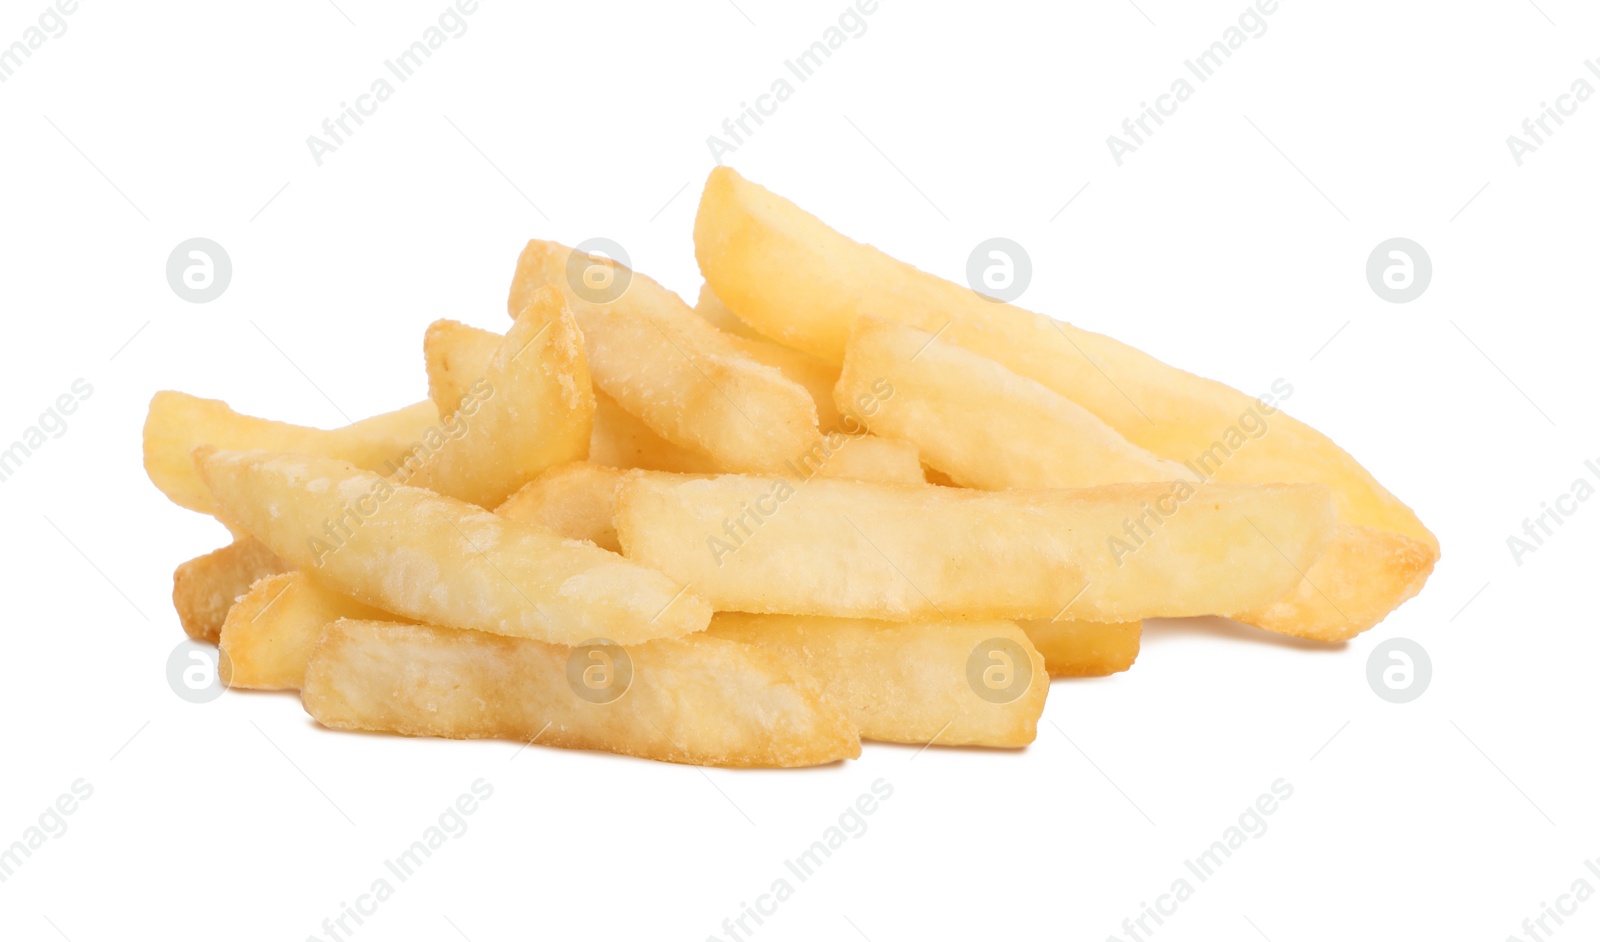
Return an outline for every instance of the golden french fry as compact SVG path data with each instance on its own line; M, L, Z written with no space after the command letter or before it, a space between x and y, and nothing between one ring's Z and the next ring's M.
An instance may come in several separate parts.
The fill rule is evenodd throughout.
M173 574L173 602L182 626L189 637L216 644L227 614L238 598L246 593L258 579L286 571L289 567L266 547L252 537L245 536L224 547L181 564Z
M1419 541L1394 532L1341 524L1325 552L1314 562L1292 594L1265 605L1231 613L1229 617L1282 634L1327 642L1344 641L1382 620L1392 608L1419 592L1438 557L1435 552Z
M616 488L624 474L623 470L584 462L574 462L549 469L509 498L495 510L497 514L518 522L538 525L571 539L587 540L606 550L620 552L614 521Z
M594 384L669 442L709 455L723 470L772 470L806 449L818 435L816 406L808 392L778 371L749 357L732 338L711 327L677 296L645 276L627 270L611 260L589 256L556 243L531 241L520 256L508 303L514 312L523 309L532 291L551 284L561 289L581 329ZM574 289L569 271L603 272L606 283L626 288L609 300L588 300Z
M371 607L324 586L301 572L285 572L259 579L230 609L220 632L218 672L222 682L233 688L277 690L299 690L311 650L327 625L341 618L394 620L394 616Z
M618 488L617 531L626 556L693 586L718 610L888 619L1065 618L1108 622L1237 611L1268 603L1291 591L1334 534L1332 499L1321 485L1126 484L1079 490L1019 490L992 492L813 479L798 487L786 479L731 474L703 480L631 471Z
M1204 479L1235 483L1314 482L1332 488L1341 522L1351 526L1339 535L1353 572L1330 572L1327 566L1307 573L1309 586L1273 611L1268 628L1326 639L1350 638L1418 591L1438 556L1438 542L1413 513L1329 438L1282 413L1271 404L1172 367L1117 341L991 299L923 272L843 236L794 205L722 166L711 171L694 229L697 257L710 289L759 333L832 362L842 362L849 334L859 316L871 315L937 333L1065 396L1100 418L1132 443L1166 459L1193 465ZM1275 384L1277 397L1289 394Z
M410 455L427 431L439 425L439 414L428 401L332 430L316 429L243 415L217 400L208 400L173 391L161 391L152 398L143 432L144 465L151 480L172 502L197 512L214 513L214 505L193 464L192 453L196 447L208 446L223 450L283 451L323 455L344 460L367 470L393 471Z
M1101 677L1127 670L1132 666L1139 652L1143 624L1138 621L1110 623L1064 620L1060 621L1030 620L1018 623L1040 653L1051 677Z
M792 767L823 764L859 756L859 738L845 715L804 683L794 680L776 654L702 634L681 640L661 640L629 646L560 647L535 641L433 627L344 620L329 625L312 653L301 696L308 713L325 727L453 738L505 738L564 748L600 750L663 761L732 767Z
M694 309L696 313L715 327L725 333L745 338L750 340L770 342L770 338L761 335L726 307L715 295L708 284L702 284Z
M845 366L835 391L841 404L853 404L880 383L890 383L895 394L875 400L874 408L859 413L873 433L914 442L924 462L947 473L959 485L984 489L1089 487L1112 483L1193 480L1192 474L1179 464L1159 459L1129 442L1095 416L1053 390L1014 373L998 363L919 330L876 318L860 317L846 349Z
M587 456L595 406L580 333L556 288L547 288L531 293L528 304L506 336L498 344L486 369L445 424L449 432L441 443L397 474L397 481L491 508L546 468Z
M472 387L485 377L497 351L505 340L502 334L442 318L429 326L424 337L424 356L431 400L441 416L455 413L472 392Z
M816 474L828 478L888 484L912 485L926 483L918 447L907 441L870 435L826 436L831 447L826 458L816 464Z
M200 451L195 458L224 518L250 532L289 563L365 603L416 621L568 644L599 638L625 644L700 631L709 623L710 610L704 601L662 574L585 543L531 525L515 523L480 508L415 487L403 486L344 462L315 456Z
M839 704L866 740L949 745L1020 746L1033 742L1049 685L1045 661L1014 622L998 621L898 623L858 619L725 612L714 615L708 634L770 652L815 683L829 702Z
M673 472L696 473L715 472L717 465L713 459L695 450L674 444L661 437L642 421L622 408L616 401L597 389L595 424L590 446L589 460L594 463L617 468L640 468Z

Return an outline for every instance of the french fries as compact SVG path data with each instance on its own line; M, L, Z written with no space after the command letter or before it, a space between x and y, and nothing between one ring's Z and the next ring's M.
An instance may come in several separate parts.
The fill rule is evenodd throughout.
M1030 620L1018 623L1040 654L1051 677L1068 677L1075 678L1108 676L1131 668L1139 652L1142 630L1142 622L1105 623L1064 620L1060 621Z
M846 716L807 685L793 679L778 656L761 649L703 635L681 640L660 640L613 650L558 647L536 641L435 627L343 620L331 624L313 650L301 695L308 713L325 727L456 738L504 738L564 748L601 750L664 761L730 767L792 767L824 764L860 755L859 737ZM597 703L574 692L583 683L606 691Z
M442 319L423 338L430 401L338 429L318 430L239 415L220 402L169 392L154 397L143 433L147 473L176 504L217 516L236 542L177 567L172 596L186 634L219 643L219 675L230 687L300 691L305 710L325 727L453 738L502 738L700 765L794 768L858 756L861 740L1019 748L1034 740L1052 677L1106 677L1133 666L1146 617L1226 615L1284 634L1337 642L1371 626L1420 589L1438 557L1438 544L1412 512L1328 439L1261 400L1167 366L1120 343L978 295L851 241L784 200L720 167L711 173L695 224L695 249L706 283L693 310L665 287L610 260L535 239L521 252L507 302L514 321L505 335Z
M886 382L896 391L860 414L873 433L913 442L925 462L949 475L957 485L982 489L1089 487L1112 483L1193 480L1193 476L1179 464L1162 460L1133 445L1089 412L1049 388L1011 372L1002 365L916 329L866 316L858 320L846 350L845 365L835 391L842 408L869 397L875 385Z
M726 612L714 616L708 634L769 652L815 682L829 702L838 703L866 740L949 745L1022 746L1033 741L1048 687L1045 661L1015 623L1003 621L897 623L812 616L760 615Z
M173 600L181 625L190 638L216 644L230 608L258 580L287 570L287 565L256 539L246 536L224 547L181 564L174 573Z
M573 645L601 637L622 645L701 631L712 613L703 600L666 576L583 542L567 539L542 528L513 522L474 506L415 487L401 486L341 461L313 456L201 451L196 460L224 519L251 533L287 562L367 604L416 621Z
M214 502L197 473L191 454L196 447L207 446L225 450L258 450L315 454L347 461L363 469L390 472L402 464L428 431L439 425L439 414L428 401L364 420L339 429L322 430L243 415L232 410L225 403L164 390L153 396L143 431L144 466L150 479L173 503L203 513L214 513Z
M860 315L870 315L941 335L1057 392L1093 413L1132 443L1170 461L1194 463L1209 480L1238 483L1318 482L1332 489L1341 523L1339 559L1355 563L1356 572L1337 573L1324 566L1305 573L1312 586L1258 616L1273 630L1331 641L1353 636L1419 591L1438 555L1438 542L1413 513L1329 438L1236 390L1166 365L1127 345L976 294L846 238L803 210L722 166L708 178L695 226L696 254L710 290L758 332L831 362L842 362L850 333ZM1239 430L1246 415L1266 430L1253 439ZM1295 598L1330 604L1295 605Z
M667 441L709 455L723 470L774 470L806 449L818 435L816 406L809 393L782 373L751 358L731 338L707 324L677 296L646 277L627 271L611 260L587 256L555 243L531 241L520 256L508 303L514 313L525 307L532 291L549 284L561 287L582 331L594 384ZM627 289L615 300L595 302L576 295L568 281L569 261L576 256L586 268L606 271L610 280L627 279Z
M231 607L220 633L218 671L221 680L230 687L269 690L300 690L311 650L327 625L341 618L393 620L392 616L323 586L301 572L286 572L261 579Z
M1111 622L1239 610L1272 601L1291 591L1334 534L1332 501L1319 485L1206 485L1128 484L1093 489L984 492L928 487L903 487L817 479L796 487L785 479L735 475L695 480L633 471L618 488L616 527L626 556L694 587L719 611L838 616L903 621L922 619L1073 619Z
M549 287L533 292L513 327L496 346L489 363L445 423L450 433L397 476L399 481L485 507L495 506L547 467L587 456L595 406L581 336L558 291Z

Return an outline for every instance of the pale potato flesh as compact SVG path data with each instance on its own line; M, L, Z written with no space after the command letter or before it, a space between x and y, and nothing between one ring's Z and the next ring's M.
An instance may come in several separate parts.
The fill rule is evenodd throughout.
M962 486L984 489L1088 487L1114 483L1189 480L1193 476L1179 464L1160 459L1129 442L1095 416L1049 388L1014 373L998 363L920 330L865 316L858 320L846 351L845 365L835 391L842 407L868 395L876 383L888 382L895 392L860 413L867 426L878 435L912 441L924 461Z
M551 468L506 500L495 512L511 520L541 526L571 539L585 540L611 552L621 552L614 523L616 489L624 474L624 470L583 462L575 462Z
M287 572L259 579L231 608L220 633L218 672L223 682L234 689L299 690L312 648L328 624L341 618L392 620L396 617L366 605L326 587L301 572Z
M663 761L733 767L792 767L824 764L860 755L859 737L846 715L807 684L794 679L775 653L702 634L679 640L660 640L626 647L633 679L619 698L602 704L578 697L569 681L569 648L533 641L444 628L343 620L329 626L313 650L301 699L310 715L324 726L448 738L502 738L564 748L600 750Z
M513 522L476 506L417 488L398 485L347 463L315 456L202 451L196 458L224 518L253 534L285 561L365 603L412 620L570 645L599 637L625 644L700 631L709 623L710 609L701 598L662 574L581 541L565 538L544 528Z
M173 604L188 637L216 644L230 608L260 579L287 571L290 567L252 536L243 536L229 545L179 565L173 576Z
M173 391L161 391L152 398L143 432L144 465L150 479L174 504L203 513L214 513L214 501L198 475L191 453L202 445L224 450L280 451L323 455L344 460L364 469L389 473L398 468L429 429L439 425L439 414L428 401L329 431L243 415L217 400L204 399Z
M459 408L444 421L447 434L396 472L395 480L485 507L493 507L548 467L587 456L595 405L580 332L557 290L547 288L534 292L511 329L497 345L485 369L457 402Z
M843 708L864 739L894 742L1013 747L1032 743L1049 687L1046 663L1016 624L1008 621L932 622L901 623L815 616L765 615L725 612L714 615L708 634L769 651L815 682L825 698ZM990 701L977 693L968 669L976 648L999 639L1011 643L1001 654L1021 650L1028 664L1002 663L1021 689L1005 702ZM987 667L991 661L979 652L981 662Z
M1265 627L1334 639L1359 633L1419 590L1438 557L1438 542L1411 510L1326 436L1277 410L1262 416L1253 397L1178 369L1113 339L989 299L848 239L796 205L720 166L708 178L695 226L696 255L710 290L758 332L832 362L842 362L849 334L860 315L877 316L941 335L1057 392L1093 413L1132 443L1170 461L1197 464L1211 480L1238 483L1313 482L1332 488L1340 521L1351 526L1339 535L1351 573L1308 572L1309 586L1294 597L1317 599L1308 605L1280 604ZM1249 438L1238 431L1246 414L1258 415L1267 432ZM1324 594L1338 606L1320 604Z
M626 556L692 586L719 611L827 615L904 621L933 618L1074 619L1111 622L1236 611L1269 603L1291 591L1333 536L1332 500L1321 485L1208 485L1128 484L1089 489L987 492L935 487L907 487L815 479L796 486L785 479L737 475L698 479L634 472L618 488L617 531Z
M1138 621L1111 623L1065 620L1027 620L1018 623L1042 656L1050 676L1074 678L1101 677L1128 670L1133 664L1139 652L1142 632L1142 623Z
M594 384L669 442L710 455L723 469L773 470L805 449L818 434L816 405L806 389L742 351L738 339L724 334L704 321L676 295L641 274L625 272L613 261L587 256L555 243L532 241L520 256L508 304L513 313L521 310L534 290L552 284L562 291L582 331ZM627 278L627 289L613 301L593 302L578 295L568 282L568 259L577 254L587 266L613 269L613 278Z

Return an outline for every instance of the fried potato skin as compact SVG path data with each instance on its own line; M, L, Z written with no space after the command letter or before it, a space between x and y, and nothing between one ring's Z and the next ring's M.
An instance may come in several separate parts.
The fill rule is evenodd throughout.
M1049 688L1046 662L1015 623L1004 621L894 623L870 620L723 612L714 616L708 634L772 652L814 681L825 696L841 706L867 739L905 743L1021 747L1033 741ZM1007 702L992 702L977 694L969 679L969 662L978 646L1000 639L1026 654L1030 663L1013 669L1026 671L1027 688Z
M1051 677L1078 678L1101 677L1128 670L1133 664L1139 652L1142 632L1142 622L1105 623L1065 620L1031 620L1018 623L1040 653Z
M308 713L325 727L453 738L505 738L564 748L601 750L662 761L729 767L794 767L824 764L860 755L859 737L846 716L789 673L775 655L708 635L627 646L632 682L614 702L596 703L578 697L569 686L570 649L529 640L434 627L342 620L330 625L313 650L301 696Z
M1167 484L1129 484L1090 489L988 492L932 487L905 487L816 479L796 486L783 479L728 474L703 480L632 471L618 489L617 531L626 555L695 587L717 610L884 619L1068 618L1107 621L1204 614L1236 608L1230 598L1257 598L1263 605L1290 591L1335 533L1332 503L1324 488L1314 485L1194 485L1189 499L1176 503ZM1171 509L1140 546L1125 552L1116 544L1151 506Z
M254 537L245 536L224 547L181 564L174 572L173 604L185 633L191 638L216 644L231 606L260 579L287 571L290 567Z
M513 522L475 506L413 487L400 486L343 462L315 456L201 451L196 458L225 518L253 534L287 562L367 604L417 621L532 638L558 644L578 644L597 637L625 644L701 631L710 620L706 602L666 576L591 545L534 526Z

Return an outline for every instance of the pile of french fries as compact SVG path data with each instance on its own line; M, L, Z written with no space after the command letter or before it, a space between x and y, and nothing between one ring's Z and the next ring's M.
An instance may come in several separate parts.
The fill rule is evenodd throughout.
M1438 542L1410 510L1329 439L1262 401L1164 364L1112 340L979 295L859 244L726 167L709 176L693 233L705 285L695 306L616 261L536 240L518 258L504 335L442 320L423 337L430 400L331 431L239 415L220 402L164 391L153 398L143 437L149 478L175 503L222 520L235 542L177 568L173 601L189 637L219 644L219 676L232 688L298 690L308 713L326 727L458 738L496 737L710 766L806 766L859 756L861 740L1012 747L1032 742L1052 677L1108 676L1133 665L1144 618L1223 615L1281 634L1332 642L1361 633L1420 590L1438 557ZM1239 434L1245 415L1266 431Z

